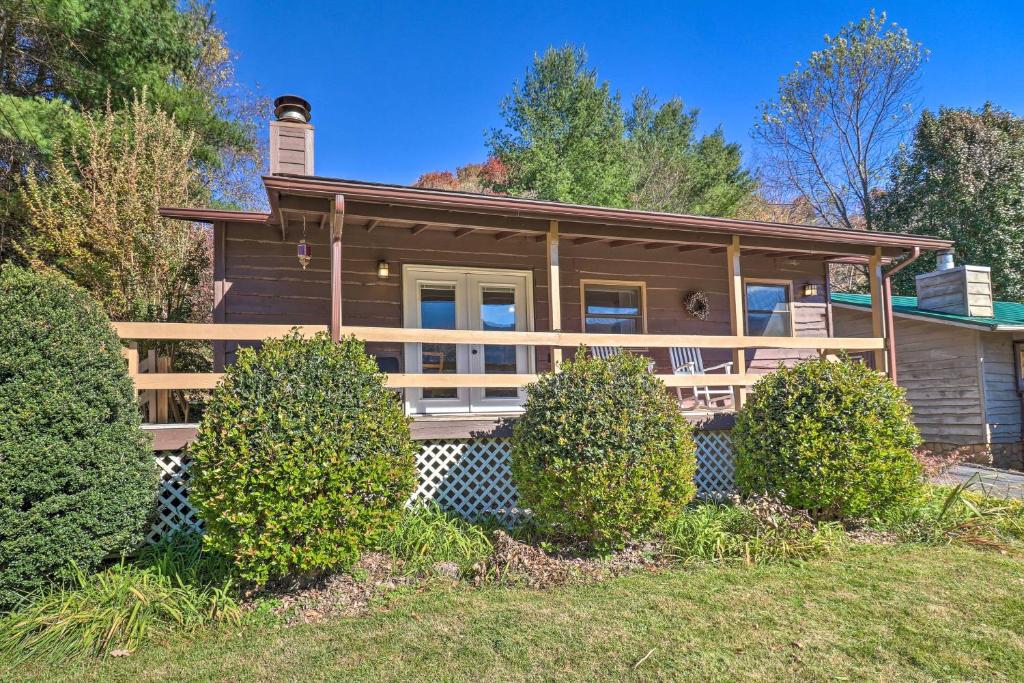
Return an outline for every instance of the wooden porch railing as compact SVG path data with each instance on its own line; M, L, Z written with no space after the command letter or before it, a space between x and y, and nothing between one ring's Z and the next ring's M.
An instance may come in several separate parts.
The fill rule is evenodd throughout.
M738 350L756 348L795 349L814 350L822 354L831 351L871 351L884 349L884 338L778 337L710 335L638 334L633 335L555 332L511 332L375 327L341 326L341 336L352 335L367 342L522 345L572 348L580 345L599 346L667 348L673 347L722 348ZM119 322L113 324L121 339L236 341L256 341L281 336L296 328L304 335L309 336L328 330L327 326L307 325L156 323ZM536 374L428 374L388 373L387 385L392 388L446 388L521 387L536 380ZM221 380L223 373L139 373L138 349L126 348L124 353L137 390L211 389ZM742 374L657 375L669 387L744 387L753 385L760 375Z

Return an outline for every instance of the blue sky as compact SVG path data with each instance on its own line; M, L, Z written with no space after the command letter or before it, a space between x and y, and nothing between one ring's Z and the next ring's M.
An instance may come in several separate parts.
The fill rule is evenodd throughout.
M250 0L216 0L218 20L239 56L238 77L268 97L290 91L311 100L316 131L316 173L379 182L410 183L421 173L484 159L484 131L500 124L498 104L540 50L572 42L587 47L592 67L628 100L644 86L663 99L677 94L701 112L701 127L707 131L721 124L728 139L742 143L748 164L756 163L757 154L750 136L758 102L773 96L779 77L822 45L822 36L867 13L873 5L848 2L586 2L573 3L389 2L345 3L319 0L255 3ZM921 79L920 104L978 107L987 100L1024 115L1024 3L942 1L877 4L932 52Z

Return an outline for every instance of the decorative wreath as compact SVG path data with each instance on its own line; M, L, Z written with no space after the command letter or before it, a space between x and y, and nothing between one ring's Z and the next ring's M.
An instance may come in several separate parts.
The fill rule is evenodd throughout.
M700 320L706 320L710 313L710 303L707 294L702 291L694 291L687 294L684 299L685 307L689 315Z

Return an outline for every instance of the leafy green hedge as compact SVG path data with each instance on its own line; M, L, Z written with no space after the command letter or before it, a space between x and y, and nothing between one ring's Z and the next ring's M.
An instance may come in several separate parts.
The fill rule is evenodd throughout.
M607 361L589 357L581 350L572 361L564 362L559 373L544 374L529 388L525 411L514 427L511 469L522 506L530 509L538 526L545 532L583 541L598 550L614 549L672 519L695 496L695 447L690 426L660 380L648 371L645 358L621 353Z
M414 447L403 409L359 341L350 337L336 344L324 333L306 341L295 332L282 339L265 341L259 350L242 349L208 404L199 433L189 451L194 461L190 498L204 521L208 546L232 557L242 577L259 583L294 572L311 572L350 565L375 535L392 523L415 485Z
M834 518L855 517L909 500L920 490L921 469L912 452L920 440L902 390L882 374L847 359L839 363L815 359L777 370L758 381L746 405L738 414L732 435L736 453L736 480L741 493L782 495L788 504Z
M134 549L143 539L147 519L156 499L157 471L147 436L141 429L135 393L120 352L121 344L104 313L86 292L60 276L37 274L8 266L0 269L0 608L11 606L23 592L40 588L75 562L84 573L93 570L105 557Z

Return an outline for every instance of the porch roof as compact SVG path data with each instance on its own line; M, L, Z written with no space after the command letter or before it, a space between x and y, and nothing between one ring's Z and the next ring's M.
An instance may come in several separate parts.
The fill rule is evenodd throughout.
M882 247L884 256L895 257L916 247L926 251L952 248L952 241L925 236L882 232L855 231L825 227L676 214L571 204L551 201L420 188L335 178L282 174L263 177L271 207L270 213L197 209L161 208L162 216L207 222L241 220L279 226L302 215L329 216L334 195L344 195L346 219L364 220L367 226L383 220L423 229L430 227L454 229L465 227L509 233L531 233L539 236L547 233L549 221L558 220L560 233L568 237L722 246L727 245L733 235L745 236L744 249L790 249L853 256L869 256L875 247Z

